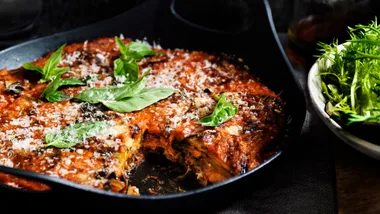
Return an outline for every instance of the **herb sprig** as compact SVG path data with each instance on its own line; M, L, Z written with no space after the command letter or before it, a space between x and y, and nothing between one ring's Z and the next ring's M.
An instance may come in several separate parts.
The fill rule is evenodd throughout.
M46 62L43 68L39 67L27 62L23 64L23 67L28 70L32 70L37 71L42 74L42 78L37 83L43 83L51 81L44 90L40 96L40 98L44 98L50 102L57 102L67 100L71 98L71 97L61 92L57 91L59 87L69 85L85 85L82 81L73 78L69 79L61 79L61 75L65 73L69 68L65 67L57 67L60 62L62 56L63 50L66 44L64 44L52 54Z
M77 95L75 98L92 104L101 103L108 108L118 112L128 112L137 111L142 109L160 100L168 97L175 92L174 90L169 88L145 88L146 82L146 77L150 72L146 72L139 80L131 84L122 86L109 86L97 88L91 88L84 91Z
M146 56L155 55L156 53L152 50L148 46L141 43L136 42L132 42L127 45L124 44L120 38L116 36L115 39L118 46L120 50L121 55L119 59L114 60L114 75L117 81L125 84L129 84L134 82L138 80L139 71L139 67L136 61L142 59Z
M50 102L58 102L70 99L72 98L70 96L58 91L59 87L69 85L84 85L84 83L83 82L79 80L74 78L66 79L61 79L61 75L58 76L51 82L49 84L44 90L40 96L42 98L44 98Z
M50 146L58 148L70 148L83 141L88 138L96 136L101 130L107 127L107 122L102 122L97 121L95 122L87 122L79 123L67 126L59 131L46 134L45 139L45 146Z
M329 115L345 124L349 125L353 123L370 122L380 122L380 47L380 28L376 19L368 25L357 25L353 28L349 28L350 39L340 47L336 40L331 44L319 43L320 49L323 53L319 58L318 63L321 80L322 91L326 100L326 110Z
M54 80L54 78L64 73L69 69L66 67L61 67L59 68L57 67L61 59L62 55L63 48L64 48L66 44L64 44L52 54L46 62L43 68L39 67L27 62L23 64L23 68L29 70L33 70L38 72L42 74L42 78L39 81L39 83L44 83L49 81Z
M216 96L216 98L218 102L215 107L212 114L203 118L199 121L202 125L206 126L210 126L214 127L219 125L229 120L234 117L237 113L238 112L238 108L234 105L228 102L223 94L220 97Z

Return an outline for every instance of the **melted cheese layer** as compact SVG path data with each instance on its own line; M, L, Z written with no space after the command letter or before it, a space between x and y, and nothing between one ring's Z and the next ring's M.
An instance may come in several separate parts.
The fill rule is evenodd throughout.
M73 100L56 103L50 103L39 98L47 84L37 84L38 77L35 72L22 69L10 70L4 69L0 71L0 164L33 171L59 177L92 187L126 193L139 191L127 191L134 187L128 186L128 173L144 160L144 154L140 151L163 149L163 153L169 160L181 162L197 173L200 182L204 184L217 182L255 167L265 159L264 148L277 138L283 125L282 102L276 94L258 81L242 66L231 62L231 57L211 55L203 52L154 48L163 55L145 58L139 62L141 75L150 69L146 87L167 87L175 89L175 93L166 99L160 101L140 111L129 113L118 113L99 105L94 105ZM89 88L106 86L115 84L112 62L119 57L119 50L113 38L103 38L66 46L59 66L70 68L61 78L76 78L81 79L98 75L84 86L66 87L60 91L73 96ZM70 149L60 149L44 146L44 138L47 133L54 132L72 124L87 121L107 121L112 125L94 137L87 139ZM217 127L206 127L199 123L199 119L211 114L216 104L213 95L225 93L227 100L237 106L239 110L237 116ZM0 174L0 181L23 188L36 189L47 188L33 183L24 182L11 176ZM6 91L7 84L18 82L25 88L20 94L13 94ZM32 63L38 66L43 67L50 54ZM130 39L123 42L129 43Z

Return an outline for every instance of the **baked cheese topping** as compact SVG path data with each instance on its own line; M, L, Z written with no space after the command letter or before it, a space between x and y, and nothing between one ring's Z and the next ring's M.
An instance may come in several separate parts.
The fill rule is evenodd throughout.
M100 104L92 104L74 99L58 102L49 102L39 97L48 84L38 82L38 77L35 72L22 69L10 70L4 69L0 71L0 165L24 169L59 177L92 187L118 192L138 194L138 189L128 184L128 176L144 159L144 152L151 150L163 150L163 154L170 160L182 163L197 174L199 181L203 184L214 183L254 168L265 160L267 153L264 149L277 138L283 125L282 102L278 96L254 78L245 67L232 62L232 58L221 55L213 55L202 52L181 50L166 50L154 45L154 50L162 54L145 58L138 62L141 75L150 71L146 78L146 88L164 87L176 90L172 95L141 110L128 113L121 113L113 111ZM121 84L114 77L113 61L121 55L113 38L103 38L92 41L65 46L59 67L69 67L68 71L62 75L62 79L74 78L81 79L89 79L85 85L61 87L60 91L73 97L87 89ZM55 133L74 123L104 121L109 125L95 135L68 149L46 147L44 139L47 134ZM239 109L237 114L230 120L216 127L208 127L201 124L199 120L211 114L218 102L213 95L225 94L226 100ZM0 181L18 187L32 189L42 189L47 188L32 182L28 182L0 173ZM18 94L10 93L6 90L6 86L16 82L20 83L24 89ZM50 55L34 61L34 65L42 67ZM123 39L126 44L132 41Z

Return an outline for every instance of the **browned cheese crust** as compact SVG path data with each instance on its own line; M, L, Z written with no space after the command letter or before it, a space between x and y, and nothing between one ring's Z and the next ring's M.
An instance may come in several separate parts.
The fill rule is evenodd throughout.
M62 178L95 188L125 193L138 194L128 183L128 176L131 170L136 168L144 159L144 151L159 150L170 160L181 163L196 173L199 181L204 185L221 181L254 168L264 161L268 154L265 150L268 144L275 140L283 126L283 105L279 97L256 79L243 67L231 62L228 57L207 54L203 52L179 50L165 50L159 47L153 48L162 55L145 58L139 62L141 74L151 69L151 73L147 77L147 87L168 87L176 90L175 94L140 111L129 113L120 113L112 111L100 105L94 105L73 99L61 102L51 103L39 97L47 84L37 84L38 78L35 71L27 71L22 68L14 70L0 69L0 165L15 167ZM93 87L100 87L115 84L113 73L113 60L119 57L120 52L113 38L101 38L95 40L66 46L59 67L70 67L69 71L61 77L82 79L95 74L101 78L89 82L84 86L66 87L61 90L65 93L74 96L86 89ZM109 121L112 125L96 136L88 139L70 149L61 149L44 146L44 136L48 133L61 129L70 124L86 121ZM239 110L236 116L230 120L216 127L206 127L199 123L199 119L211 114L217 102L212 96L225 94L227 100L237 106ZM0 181L17 187L31 189L46 189L46 186L16 178L5 174L0 174ZM17 81L25 88L20 94L13 94L6 91L6 85ZM37 60L33 64L42 67L51 54ZM124 43L131 42L125 38Z

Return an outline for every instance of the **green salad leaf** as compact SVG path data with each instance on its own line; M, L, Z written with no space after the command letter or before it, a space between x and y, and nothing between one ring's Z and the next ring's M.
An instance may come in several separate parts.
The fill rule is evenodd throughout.
M219 125L229 120L234 117L237 113L238 112L238 108L234 105L228 102L223 94L219 97L217 97L218 101L216 105L212 114L203 118L199 121L202 125L207 126L212 126L214 127Z
M62 51L65 46L65 44L63 44L60 48L53 53L46 62L43 68L38 67L30 63L24 63L22 67L28 70L33 70L38 72L42 74L42 79L39 80L39 83L42 83L53 80L56 77L64 73L69 69L65 67L59 68L57 68L62 56Z
M83 142L85 139L96 136L99 132L107 126L107 122L102 122L96 121L98 122L87 122L79 123L67 126L59 131L46 134L45 139L45 146L50 146L58 148L70 148L74 146L79 143Z
M119 37L115 37L116 42L120 50L121 55L119 59L114 60L114 75L117 81L127 84L132 83L138 80L139 76L139 67L136 61L142 59L146 56L155 55L155 52L151 50L151 48L146 45L142 44L143 43L132 42L127 45L124 44Z
M340 46L336 40L331 44L319 43L320 49L323 53L319 56L318 64L321 80L322 92L326 101L326 110L329 115L335 119L347 125L354 123L371 122L380 122L380 31L380 27L377 23L376 19L368 25L357 25L353 28L348 28L350 39L345 43Z

